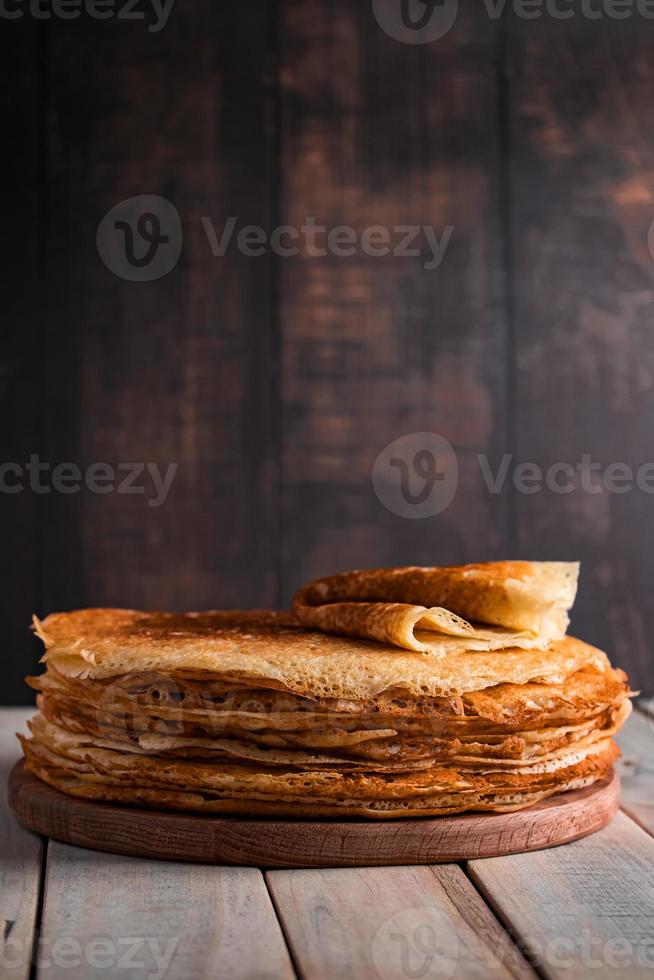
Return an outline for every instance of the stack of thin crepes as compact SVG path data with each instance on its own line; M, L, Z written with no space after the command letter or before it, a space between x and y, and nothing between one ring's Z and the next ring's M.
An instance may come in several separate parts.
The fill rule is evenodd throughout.
M179 614L96 608L52 615L34 625L46 646L46 673L28 681L38 692L39 712L23 745L29 770L66 793L89 799L222 814L277 816L392 818L520 809L556 792L583 787L608 776L619 753L611 738L630 713L627 675L611 667L605 653L565 634L576 591L578 565L569 563L501 562L457 567L387 569L338 575L309 584L296 595L293 613L219 611Z

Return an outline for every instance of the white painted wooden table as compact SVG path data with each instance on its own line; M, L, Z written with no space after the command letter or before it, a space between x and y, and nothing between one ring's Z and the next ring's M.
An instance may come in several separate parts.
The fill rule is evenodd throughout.
M547 851L448 866L274 871L181 864L126 858L43 841L18 827L6 806L6 776L20 752L14 736L30 713L27 709L0 709L0 976L16 978L205 978L353 978L391 980L538 976L569 979L654 978L654 718L636 712L622 735L623 808L609 827L587 839Z

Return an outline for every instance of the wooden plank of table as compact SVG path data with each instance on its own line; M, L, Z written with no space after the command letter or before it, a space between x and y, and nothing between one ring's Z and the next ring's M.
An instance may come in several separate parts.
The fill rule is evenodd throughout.
M239 248L236 240L243 226L275 227L274 51L275 5L263 0L239 4L200 0L192 5L177 4L166 29L150 32L136 20L117 31L88 17L48 23L47 100L48 235L45 244L47 327L39 358L47 365L41 400L45 460L72 460L85 471L91 462L107 462L115 468L117 485L128 477L127 466L156 460L161 476L178 463L169 494L156 503L154 485L145 470L122 492L49 493L41 497L44 514L42 613L89 604L181 609L269 605L277 603L278 530L277 332L273 274L276 258L270 248L255 258ZM106 268L94 244L100 220L120 201L139 195L161 195L177 209L184 230L180 262L164 277L137 284ZM153 542L176 559L174 576L150 555ZM221 239L230 215L237 219L232 236ZM144 95L154 86L163 94L164 101ZM214 254L223 240L225 255Z
M47 223L45 211L45 175L43 116L47 100L44 68L46 63L45 24L33 16L19 14L10 23L3 19L0 35L0 62L12 82L0 92L0 111L3 144L12 150L3 154L3 186L12 190L4 195L2 218L6 233L0 237L0 321L3 327L0 354L0 438L2 462L22 469L33 454L42 454L43 409L42 394L50 367L43 355L43 241ZM46 532L44 496L31 491L29 473L6 472L6 485L22 484L22 492L3 492L0 513L0 537L4 553L11 556L11 572L4 575L0 597L0 628L3 638L2 701L19 705L29 694L22 679L37 662L39 644L30 633L29 626L34 608L40 605L42 535Z
M20 754L20 748L14 733L24 730L25 721L32 709L8 708L0 710L0 974L5 971L17 980L26 980L30 974L31 962L43 860L44 845L40 838L22 829L15 820L7 805L7 774Z
M21 755L20 745L15 735L19 732L26 732L26 720L35 713L34 707L5 707L0 709L0 773L4 774L8 772Z
M623 810L652 835L654 835L654 763L652 759L654 752L654 719L637 709L631 716L617 738L623 753L619 766L621 781L621 806Z
M506 496L487 493L475 456L485 452L496 461L506 449L508 338L504 309L500 134L495 124L501 112L498 73L499 25L475 4L460 5L456 27L435 45L408 45L387 34L376 20L371 5L340 0L284 0L279 5L280 123L282 221L300 229L310 221L329 230L345 224L356 231L358 244L348 258L325 247L325 231L316 236L315 248L303 234L301 255L279 259L279 305L282 328L283 409L283 600L307 579L345 568L389 564L447 562L499 557L511 550L504 539L511 516ZM387 487L384 505L377 499L371 478L374 459L392 440L426 431L437 431L456 448L460 477L455 498L436 521L406 519L419 516L400 484L399 471L384 463L374 484ZM443 244L446 228L452 233L441 264L434 268L422 230L415 237L413 259L398 248L399 235L425 224ZM431 442L415 435L395 447L417 489L428 486L418 475L417 453L435 453ZM361 236L379 228L390 237L389 254L367 254ZM440 475L453 476L454 466L443 451L436 457Z
M267 881L300 975L307 980L329 980L334 977L365 978L378 975L383 980L405 976L524 977L533 975L501 927L457 866L432 867L383 867L351 869L268 871Z
M249 868L231 868L144 860L102 853L52 842L49 848L46 891L41 930L39 976L49 980L122 976L160 978L165 975L181 980L207 976L226 978L292 978L295 973L260 870Z
M591 975L598 980L615 976L616 969L633 980L652 976L654 963L654 840L624 813L620 812L606 829L564 847L526 854L470 862L468 868L471 878L541 974L549 980L583 980Z
M643 175L652 173L654 154L651 140L654 22L643 17L541 17L537 25L515 12L507 18L506 61L510 201L509 262L516 364L512 413L515 435L510 444L515 462L534 461L550 478L539 493L514 493L519 557L582 559L582 572L571 632L611 650L615 662L626 669L636 687L651 688L650 639L654 625L654 607L649 600L654 562L649 536L651 497L636 484L624 497L607 489L601 475L611 463L627 464L635 475L646 460L654 418L654 386L641 380L651 364L652 340L650 301L652 259L648 247L648 231L654 212L654 183ZM586 459L586 475L574 468Z

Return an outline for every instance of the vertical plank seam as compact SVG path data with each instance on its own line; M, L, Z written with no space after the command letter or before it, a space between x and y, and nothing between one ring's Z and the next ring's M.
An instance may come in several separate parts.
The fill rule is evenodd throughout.
M494 898L490 891L486 888L471 866L470 862L465 862L462 866L464 872L471 883L511 940L534 973L543 980L548 980L548 974L541 969L537 962L537 957L532 955L529 949L524 943L524 938L521 932L513 924L507 915L505 915L499 903ZM516 943L516 936L523 942L521 946Z
M266 889L268 894L286 946L294 973L299 980L304 980L305 975L302 970L299 960L296 956L290 936L286 929L284 919L281 910L276 901L274 891L270 886L269 873L261 868Z
M654 833L651 828L641 821L636 813L631 811L628 804L621 803L619 808L621 813L628 819L652 838L654 838Z
M40 20L37 24L37 61L39 101L38 114L38 136L39 178L38 201L39 242L37 256L40 288L37 309L39 346L41 357L37 359L39 379L39 449L43 449L45 438L46 414L46 390L45 326L44 321L45 303L48 211L48 128L49 94L47 74L48 54L46 24ZM38 506L36 514L36 536L38 551L38 563L35 573L35 605L40 615L44 615L45 551L45 523L43 506Z
M496 922L500 930L502 930L510 943L515 953L517 958L520 958L528 969L533 969L533 965L525 955L523 950L519 948L515 942L513 935L507 930L504 924L496 913L495 909L488 901L486 897L477 886L467 868L467 862L455 862L464 875L483 903L487 911L489 918ZM429 870L434 876L435 880L440 881L435 874L435 866L429 865ZM508 971L515 975L506 962L502 962ZM457 909L456 903L448 896L448 898ZM440 865L437 867L445 867L445 865Z
M280 257L272 251L270 277L270 320L273 333L274 364L272 365L269 398L274 411L273 424L274 435L272 451L275 461L275 484L276 502L274 574L275 578L274 604L277 609L282 607L284 536L284 523L283 512L284 490L283 453L284 442L283 419L283 327L281 319L281 286ZM280 69L281 53L281 0L273 0L270 18L268 47L271 64L271 82L270 91L271 109L270 130L272 171L269 183L271 192L270 219L273 227L280 226L282 218L282 131L281 120L282 106Z
M504 380L505 384L504 403L505 412L504 423L505 451L514 453L516 446L516 406L517 380L514 287L513 277L514 273L512 225L512 181L510 36L507 13L503 13L499 23L498 60L497 69L499 155L498 196L502 267L501 275L504 318ZM516 492L509 481L506 494L504 540L504 557L519 558L519 529L516 504Z
M43 845L43 850L40 870L39 885L32 937L31 958L29 980L37 980L39 972L39 960L41 929L46 896L46 885L48 873L49 862L50 840L46 838L41 838Z
M634 715L639 715L651 725L654 734L654 711L652 710L653 704L649 699L645 700L640 699L633 702ZM620 802L620 811L626 815L630 820L652 837L654 837L654 832L650 826L640 820L637 813L631 810L630 804L621 799Z

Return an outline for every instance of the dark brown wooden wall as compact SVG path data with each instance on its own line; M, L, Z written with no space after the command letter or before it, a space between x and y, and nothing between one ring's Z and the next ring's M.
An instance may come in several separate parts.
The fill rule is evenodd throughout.
M604 646L645 690L654 691L651 657L654 496L641 492L552 494L488 493L475 455L548 465L589 455L600 463L654 461L654 347L653 316L654 261L647 247L654 213L654 22L641 19L490 19L482 3L465 5L448 35L428 45L403 44L384 33L365 0L251 0L244 4L199 0L178 0L165 29L151 34L141 21L37 21L31 16L1 23L4 196L1 256L3 343L0 377L2 460L23 463L35 452L46 462L149 461L180 464L166 504L151 509L141 495L0 493L4 572L0 607L5 653L1 702L27 700L21 679L38 656L28 628L31 613L91 604L184 608L284 604L302 580L336 570L380 564L460 562L504 557L583 560L574 628L583 637ZM228 216L269 229L313 216L319 224L455 226L442 266L425 271L422 258L355 256L212 256L200 218L210 216L219 230ZM159 194L173 202L182 217L185 243L176 269L154 282L126 282L105 268L94 244L99 221L115 203L138 194ZM388 511L374 493L370 469L381 448L401 435L425 431L441 433L459 456L459 487L451 507L427 520L411 520Z

